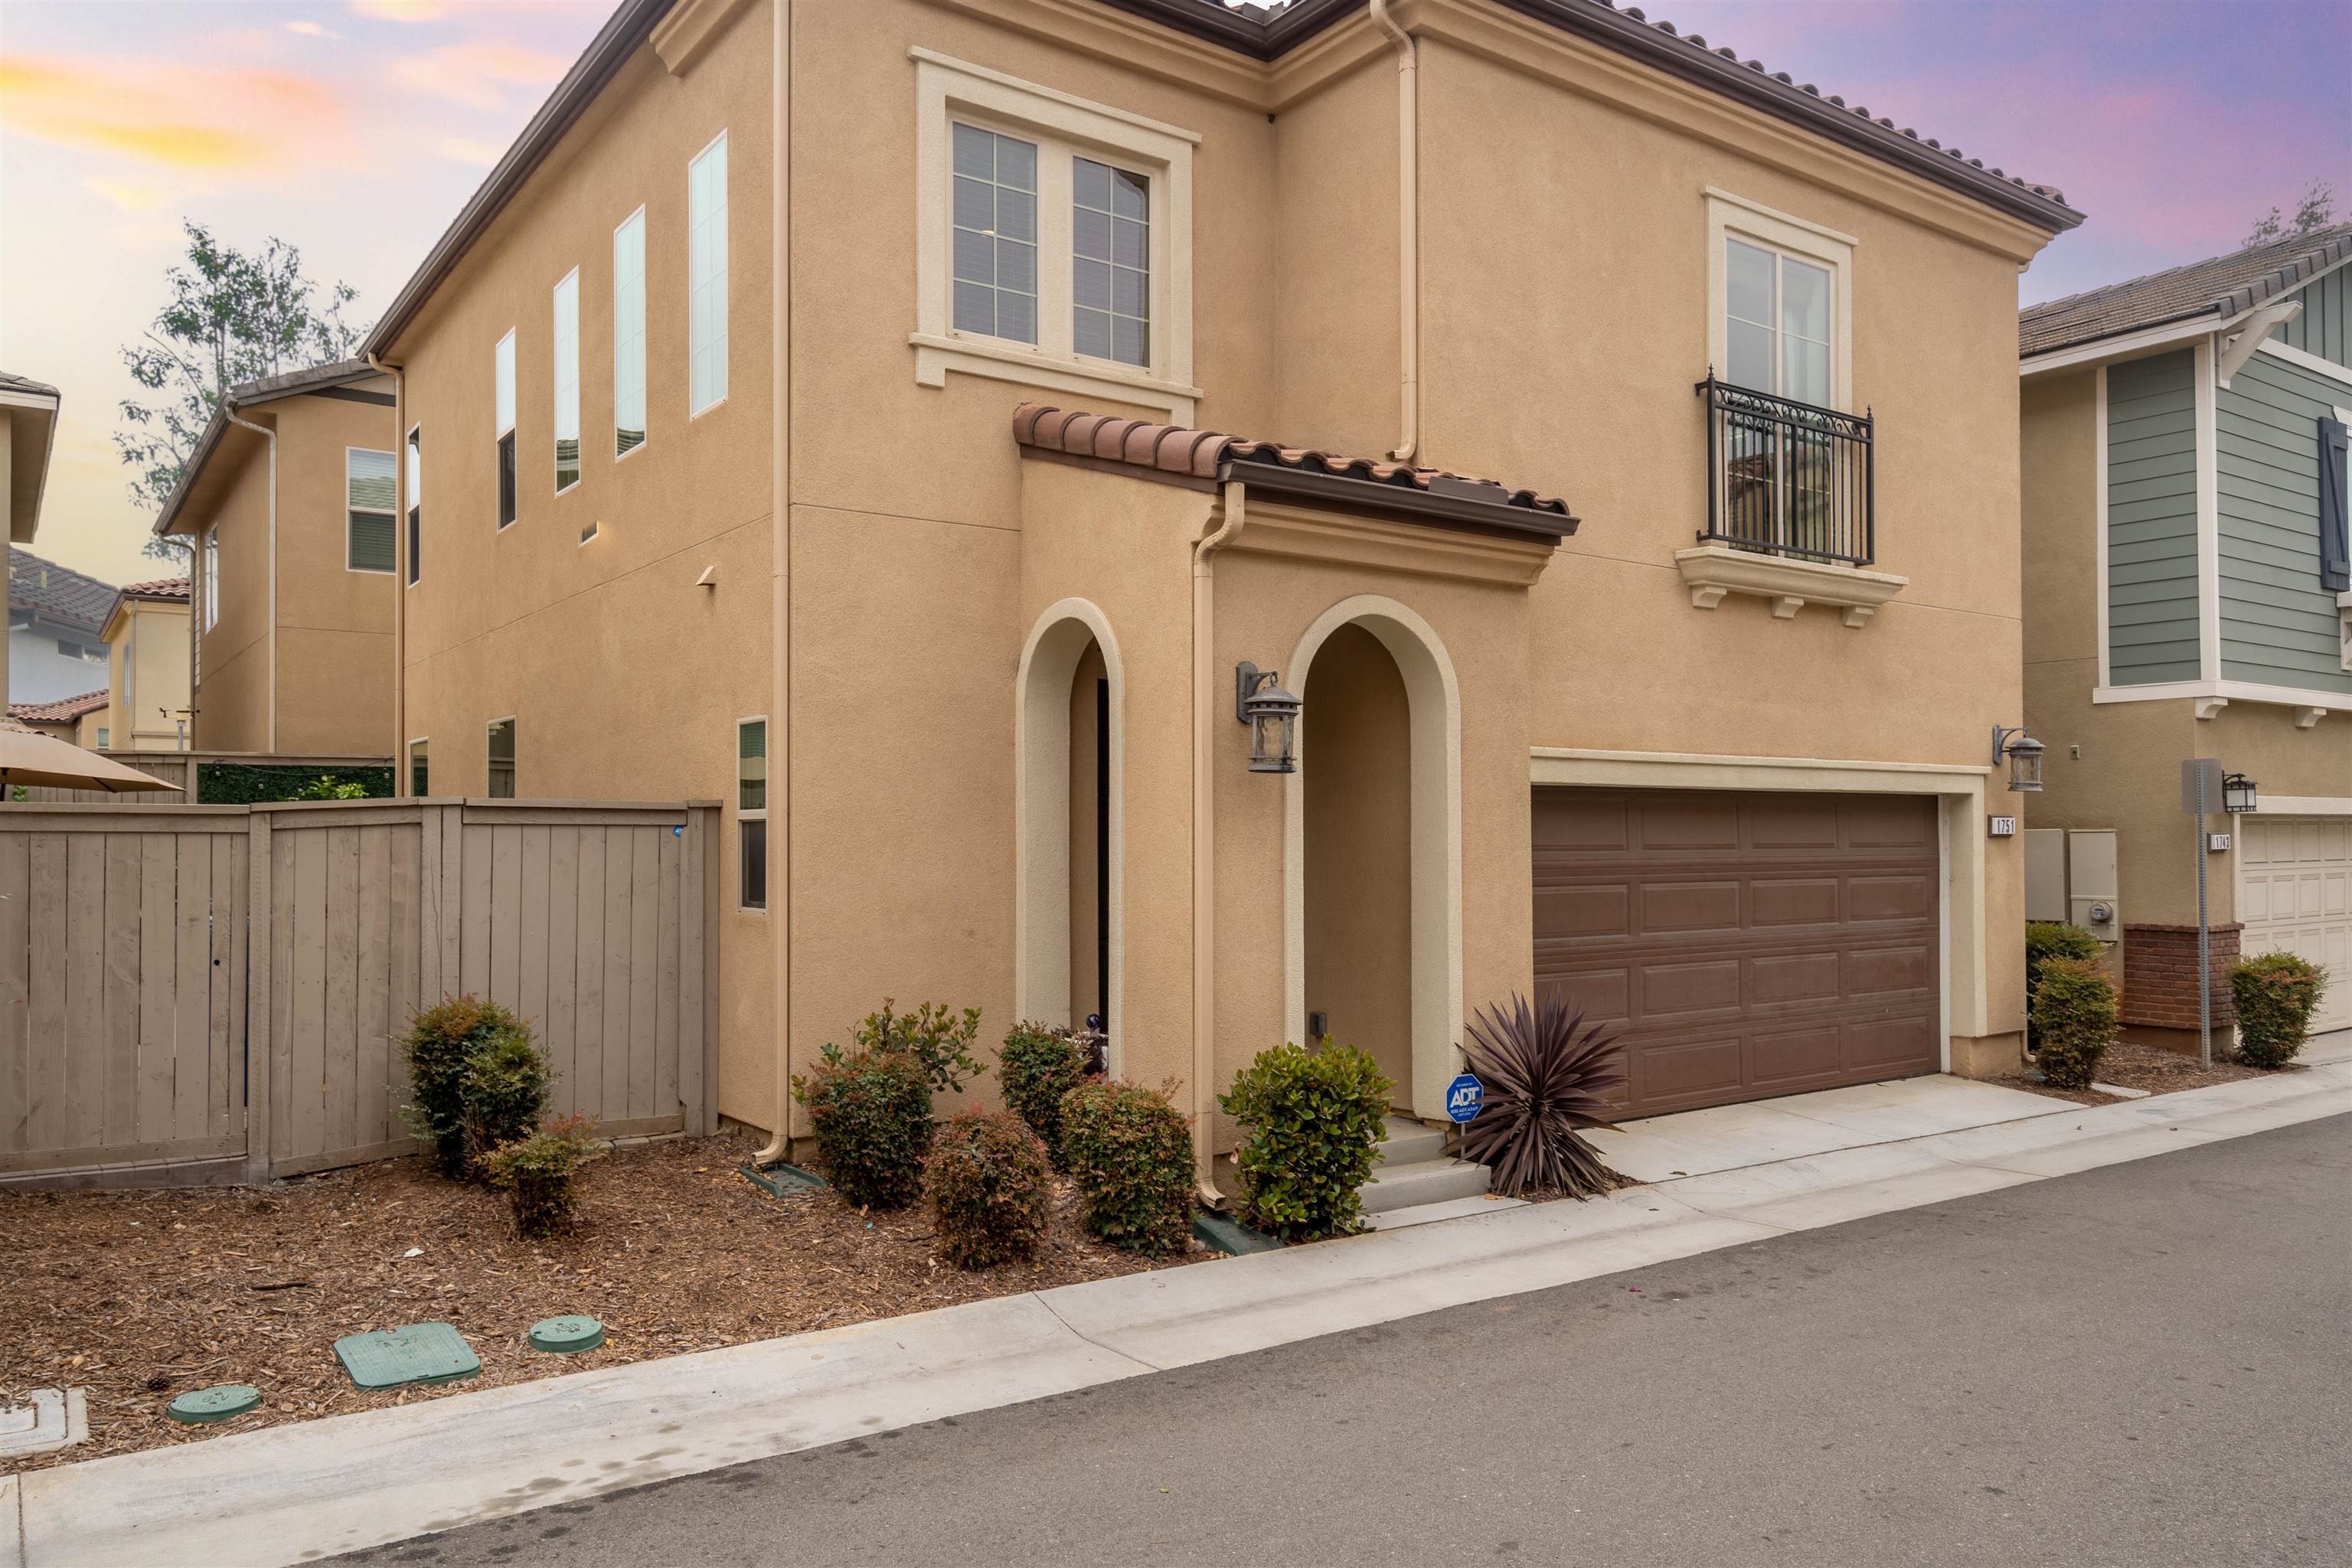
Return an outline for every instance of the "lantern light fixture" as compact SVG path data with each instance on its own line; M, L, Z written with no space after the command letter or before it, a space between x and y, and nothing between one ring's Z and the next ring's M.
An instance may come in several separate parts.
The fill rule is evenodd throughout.
M2229 773L2223 778L2223 792L2224 810L2231 815L2255 813L2259 808L2257 782L2242 773Z
M1277 670L1263 670L1245 660L1237 667L1235 684L1235 717L1251 730L1249 772L1287 774L1296 772L1296 722L1304 702L1280 686Z
M2010 793L2037 793L2042 790L2042 768L2045 747L2028 734L2024 726L2007 728L1996 725L1992 731L1991 757L1994 765L1999 766L2005 757L2010 766Z

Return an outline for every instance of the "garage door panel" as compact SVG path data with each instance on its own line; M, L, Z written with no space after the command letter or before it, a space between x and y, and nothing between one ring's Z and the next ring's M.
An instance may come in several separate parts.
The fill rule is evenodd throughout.
M1629 840L1630 846L1649 852L1705 849L1737 849L1739 846L1739 816L1734 805L1717 798L1695 796L1662 802L1636 802L1638 815L1633 817Z
M1853 1022L1846 1027L1843 1066L1849 1075L1874 1079L1936 1070L1940 1056L1935 1022L1915 1013L1900 1016Z
M1935 884L1931 875L1916 874L1858 876L1847 881L1847 917L1852 921L1916 921L1935 919L1937 903Z
M1938 980L1938 964L1933 949L1921 945L1850 950L1845 958L1845 977L1848 994L1860 997L1885 998L1906 993L1932 994Z
M1839 843L1839 816L1832 805L1811 797L1791 797L1781 800L1764 800L1750 807L1748 846L1759 849L1835 849Z
M1740 929L1740 886L1735 879L1708 882L1656 883L1639 888L1634 898L1639 912L1639 931L1645 934L1677 932L1717 932Z
M1841 883L1836 878L1806 879L1757 878L1751 883L1750 923L1762 927L1835 924L1840 918Z
M1641 1053L1634 1069L1639 1081L1633 1086L1643 1106L1654 1104L1666 1109L1685 1109L1706 1104L1723 1103L1727 1095L1736 1095L1745 1071L1743 1042L1737 1035L1685 1041Z
M2241 946L2248 953L2285 950L2330 970L2333 982L2323 994L2312 1024L2315 1033L2352 1027L2352 816L2279 817L2257 815L2238 819L2237 911L2242 925Z
M1572 1008L1580 1010L1588 1021L1622 1023L1631 1018L1632 975L1624 969L1612 969L1556 975L1549 979L1538 979L1538 994L1557 994ZM1538 974L1543 974L1539 957Z
M1537 929L1566 938L1620 936L1631 933L1631 889L1622 884L1539 889L1537 895Z
M1847 845L1857 849L1885 848L1934 856L1937 846L1933 808L1921 809L1926 803L1916 797L1857 798L1846 804Z
M1760 959L1752 963L1753 981L1752 1000L1759 1005L1801 1001L1832 1001L1841 994L1841 963L1835 952L1783 955Z
M1800 1029L1790 1029L1757 1035L1753 1039L1750 1062L1750 1088L1767 1092L1790 1092L1838 1079L1843 1066L1842 1030L1835 1023Z
M1647 1021L1658 1021L1700 1013L1738 1012L1742 1000L1742 965L1735 959L1696 963L1644 963L1637 969L1641 1004L1637 1013Z

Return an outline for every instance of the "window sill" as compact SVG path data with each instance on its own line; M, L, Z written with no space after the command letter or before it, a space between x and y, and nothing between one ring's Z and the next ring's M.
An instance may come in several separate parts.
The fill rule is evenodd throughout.
M1885 573L1772 555L1718 544L1706 544L1676 552L1675 561L1695 608L1714 610L1727 595L1738 594L1768 599L1774 618L1790 619L1809 601L1841 608L1844 626L1859 629L1882 606L1907 586L1907 578Z
M1167 409L1171 423L1190 426L1202 389L1118 367L1108 362L1051 356L1036 351L1013 348L985 340L915 331L907 340L916 352L916 382L926 386L943 387L949 372L1030 385L1072 395Z

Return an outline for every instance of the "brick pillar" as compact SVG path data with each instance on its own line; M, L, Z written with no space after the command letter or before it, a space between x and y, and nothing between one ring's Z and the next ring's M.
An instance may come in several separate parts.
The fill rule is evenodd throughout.
M2198 931L2194 925L2128 924L2124 929L2124 981L2121 1000L2122 1036L2132 1042L2195 1053L2199 1046ZM2240 957L2241 924L2231 922L2210 925L2209 984L2216 1055L2234 1047L2235 1012L2227 973Z

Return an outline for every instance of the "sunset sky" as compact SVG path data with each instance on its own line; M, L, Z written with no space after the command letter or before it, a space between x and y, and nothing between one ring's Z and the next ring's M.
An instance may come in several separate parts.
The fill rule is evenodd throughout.
M603 0L8 0L0 16L0 368L59 385L64 415L37 552L116 583L156 572L138 557L150 519L131 503L110 439L119 400L136 392L118 357L163 302L163 272L180 255L183 216L247 248L278 236L299 247L314 279L348 280L360 293L351 319L372 321L610 10ZM2091 221L2051 247L2020 283L2029 303L2235 247L2256 216L2322 177L2352 195L2352 94L2345 89L2351 0L1653 0L1646 11L2030 179L2060 186Z

